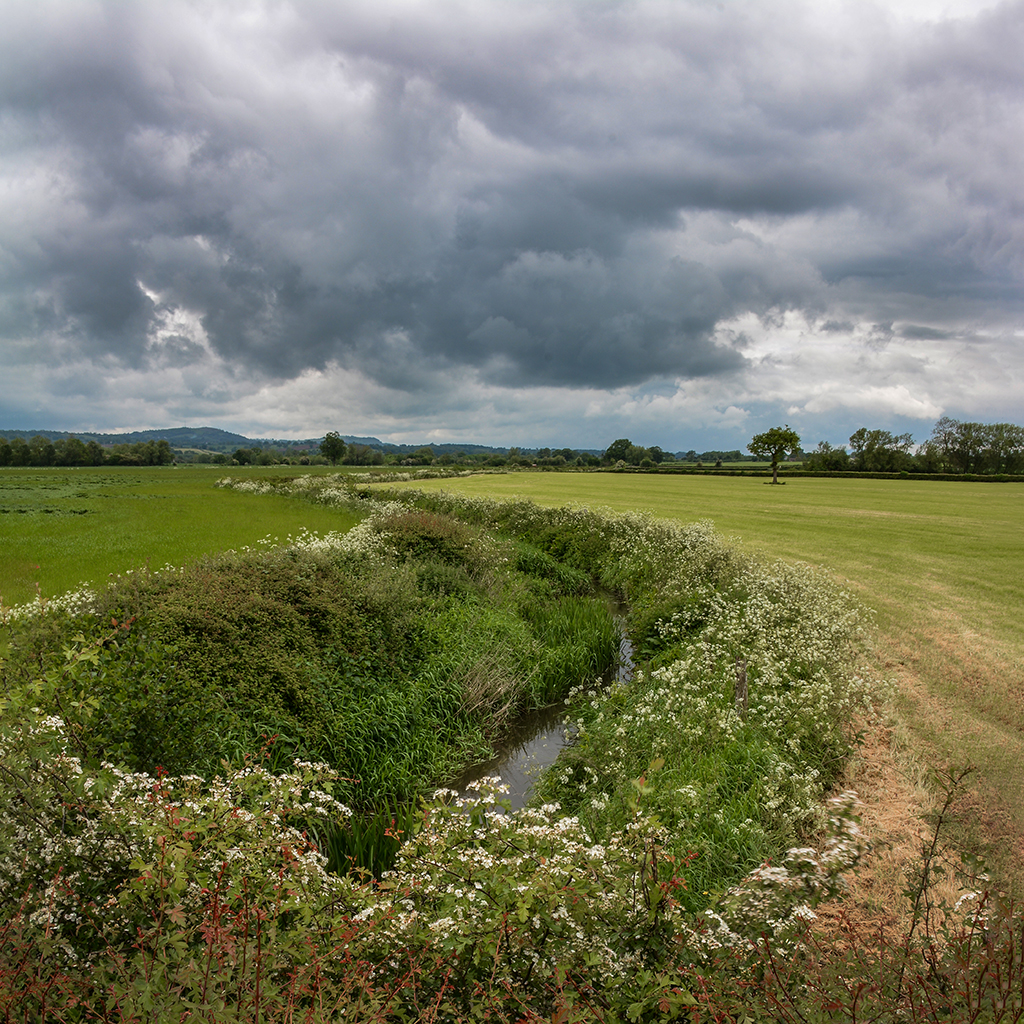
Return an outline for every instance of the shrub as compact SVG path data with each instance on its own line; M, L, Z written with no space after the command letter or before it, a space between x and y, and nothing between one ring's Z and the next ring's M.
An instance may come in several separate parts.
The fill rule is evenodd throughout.
M128 574L91 597L87 608L44 607L15 619L14 656L2 670L8 685L58 664L59 640L75 630L96 637L109 620L126 624L98 655L83 681L98 704L88 726L91 756L118 761L135 770L215 772L224 758L236 763L266 743L269 766L284 770L294 758L329 762L349 780L347 798L364 806L389 795L406 799L457 774L468 764L485 758L513 712L552 701L585 674L601 672L614 658L612 615L603 604L560 595L581 588L583 576L533 549L532 564L556 582L539 594L515 561L530 558L527 551L446 514L393 504L377 504L361 524L344 536L312 537L206 558L173 570Z
M337 822L349 813L330 793L335 780L323 765L297 765L291 773L276 776L257 763L209 779L128 773L108 764L92 772L73 754L75 720L43 715L8 698L0 738L0 765L7 783L17 778L20 800L4 799L2 886L3 922L0 926L0 1018L21 1021L107 1021L178 1020L187 1007L201 1020L329 1020L352 1007L374 1013L373 966L352 955L347 946L355 931L335 906L347 887L325 869L325 860L306 835L309 824ZM91 658L87 648L71 659L69 673Z

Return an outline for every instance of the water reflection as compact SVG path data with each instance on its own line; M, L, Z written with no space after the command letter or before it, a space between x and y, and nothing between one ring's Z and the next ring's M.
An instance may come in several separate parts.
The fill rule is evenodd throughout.
M466 795L469 784L487 776L497 776L508 788L507 798L513 810L523 807L529 801L534 781L542 771L554 763L560 751L573 740L573 728L564 721L565 705L558 704L525 715L520 718L495 758L473 767L452 783L453 788ZM633 646L627 637L622 636L619 647L619 656L615 669L608 674L605 683L632 680L634 672Z

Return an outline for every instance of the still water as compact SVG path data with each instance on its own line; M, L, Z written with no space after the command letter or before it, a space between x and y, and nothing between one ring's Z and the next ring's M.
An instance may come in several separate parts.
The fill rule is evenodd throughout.
M565 704L557 704L524 715L516 723L506 741L492 760L475 766L452 783L452 787L464 795L470 783L488 776L497 776L508 788L507 798L513 810L523 807L530 798L533 782L541 772L555 762L560 751L574 739L573 727L565 721ZM632 680L634 669L632 643L624 636L620 639L619 654L615 669L606 678L607 683Z

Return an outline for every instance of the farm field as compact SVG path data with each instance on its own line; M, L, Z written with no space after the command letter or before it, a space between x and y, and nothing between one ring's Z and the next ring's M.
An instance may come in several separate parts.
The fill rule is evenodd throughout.
M338 511L301 505L286 498L263 497L215 488L214 484L226 467L101 467L65 469L0 469L0 599L6 607L33 599L38 585L44 598L59 595L84 583L98 584L111 574L148 565L154 568L222 550L254 544L267 535L284 537L305 528L317 532L349 528L352 518ZM295 467L248 469L233 466L233 475L295 473Z
M711 518L718 530L743 548L827 568L876 613L880 670L898 683L905 723L924 760L934 764L975 763L979 805L975 823L998 851L1008 858L1003 869L1024 875L1024 797L1020 783L1024 752L1024 636L1020 616L1024 601L1024 490L1014 484L798 478L774 488L757 478L599 474L518 473L421 482L414 486L496 498L519 496L550 505L577 503L619 510L645 509L657 516L688 521Z
M988 642L1011 647L1018 641L1019 604L1024 588L1019 559L1024 553L1024 491L1012 485L918 481L791 479L783 486L770 487L763 478L597 474L524 473L423 481L411 486L493 497L525 497L546 505L575 503L618 510L642 509L660 517L689 521L710 518L722 535L735 538L743 547L827 567L846 579L877 612L881 628L888 630L907 625L923 610L954 612L968 631L987 634Z
M1024 762L1024 635L1018 620L1024 601L1024 532L1020 528L1024 491L1013 484L790 478L785 486L769 487L762 478L617 474L509 473L420 481L407 486L494 497L524 496L546 505L577 503L620 511L639 509L685 522L707 518L739 547L827 568L876 613L882 673L898 681L907 725L928 763L969 762L979 765L985 833L1024 866L1024 796L1019 796L1020 764ZM86 582L101 583L110 572L183 561L206 553L254 544L264 537L345 529L353 523L348 513L282 496L249 494L213 486L219 477L295 476L299 467L126 468L3 470L0 479L0 597L7 606L32 599L38 585L43 596L55 596ZM329 466L300 472L331 473Z
M369 501L320 473L283 494L261 482L296 470L233 469L231 488L216 486L223 472L167 470L81 476L60 471L8 475L0 568L48 538L73 582L126 567L140 553L178 565L194 553L360 524L344 535L204 559L170 575L117 580L83 616L15 616L3 665L5 763L4 822L6 917L0 994L28 1020L41 1002L87 1006L119 984L117 1012L217 986L237 1019L272 1019L270 999L291 1013L309 993L338 1009L364 1005L356 963L370 965L387 1005L372 1020L407 1019L416 1007L483 997L495 1011L516 990L552 1018L568 982L615 1019L635 1018L643 1001L676 1019L669 997L699 984L728 1020L750 1020L749 1006L811 1007L861 1009L862 990L849 991L850 970L878 972L877 1000L954 1018L967 990L989 1001L1019 996L1016 923L999 918L981 939L974 916L955 926L936 969L929 916L937 890L930 853L919 876L919 803L900 819L911 862L895 859L897 829L877 829L875 794L902 786L877 742L862 665L861 611L817 572L741 556L744 550L818 564L878 612L882 669L900 681L912 749L928 762L975 760L990 791L967 807L1010 856L991 866L998 886L1013 876L1020 822L1013 801L1022 736L1013 688L1020 642L1000 602L1017 607L1019 550L1013 488L796 479L770 491L760 480L530 473L420 481L413 502ZM436 796L378 887L359 872L386 868L397 799L454 770L453 752L479 750L521 696L548 702L566 686L581 738L539 783L536 806L516 816L491 815L488 795L463 807ZM863 850L849 792L830 801L831 832L816 853L825 794L867 780L874 765L884 766L863 810L874 851L840 902L821 903L810 984L772 955L764 992L749 987L751 937L802 935L810 900L830 897ZM226 973L209 924L242 905L279 918L271 946L255 930L254 967ZM624 688L581 685L611 659L615 637L608 603L590 590L630 595L629 629L646 669ZM261 951L300 970L343 942L352 955L309 988L267 991ZM54 975L46 954L54 941L108 950L88 968ZM866 726L867 745L844 778L850 717ZM831 922L866 940L864 957L827 942ZM495 506L459 501L453 491L538 499ZM225 950L249 941L250 917L237 917L224 933ZM22 888L45 876L61 880L30 904ZM166 891L210 894L182 902L164 922ZM84 894L99 892L105 912L83 919ZM667 526L662 519L718 521L718 535L702 526ZM920 1019L915 1012L871 1013L872 1019ZM600 506L660 515L606 516ZM586 612L595 644L582 648ZM947 907L961 897L952 874ZM135 548L115 544L130 527ZM430 754L425 769L405 754ZM68 735L83 753L65 756ZM707 936L716 955L708 978Z

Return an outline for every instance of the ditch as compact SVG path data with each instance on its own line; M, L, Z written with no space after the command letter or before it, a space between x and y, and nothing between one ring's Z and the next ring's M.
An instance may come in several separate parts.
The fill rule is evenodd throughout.
M575 739L573 724L566 721L566 703L560 702L551 706L526 713L518 719L492 758L467 770L451 786L462 795L467 795L470 785L486 777L496 777L508 790L506 797L512 810L519 810L528 803L532 793L534 782L541 773L555 763L560 752ZM619 650L615 665L606 673L603 681L606 686L632 680L635 668L632 641L621 631L622 619L618 616L617 624L620 628Z

